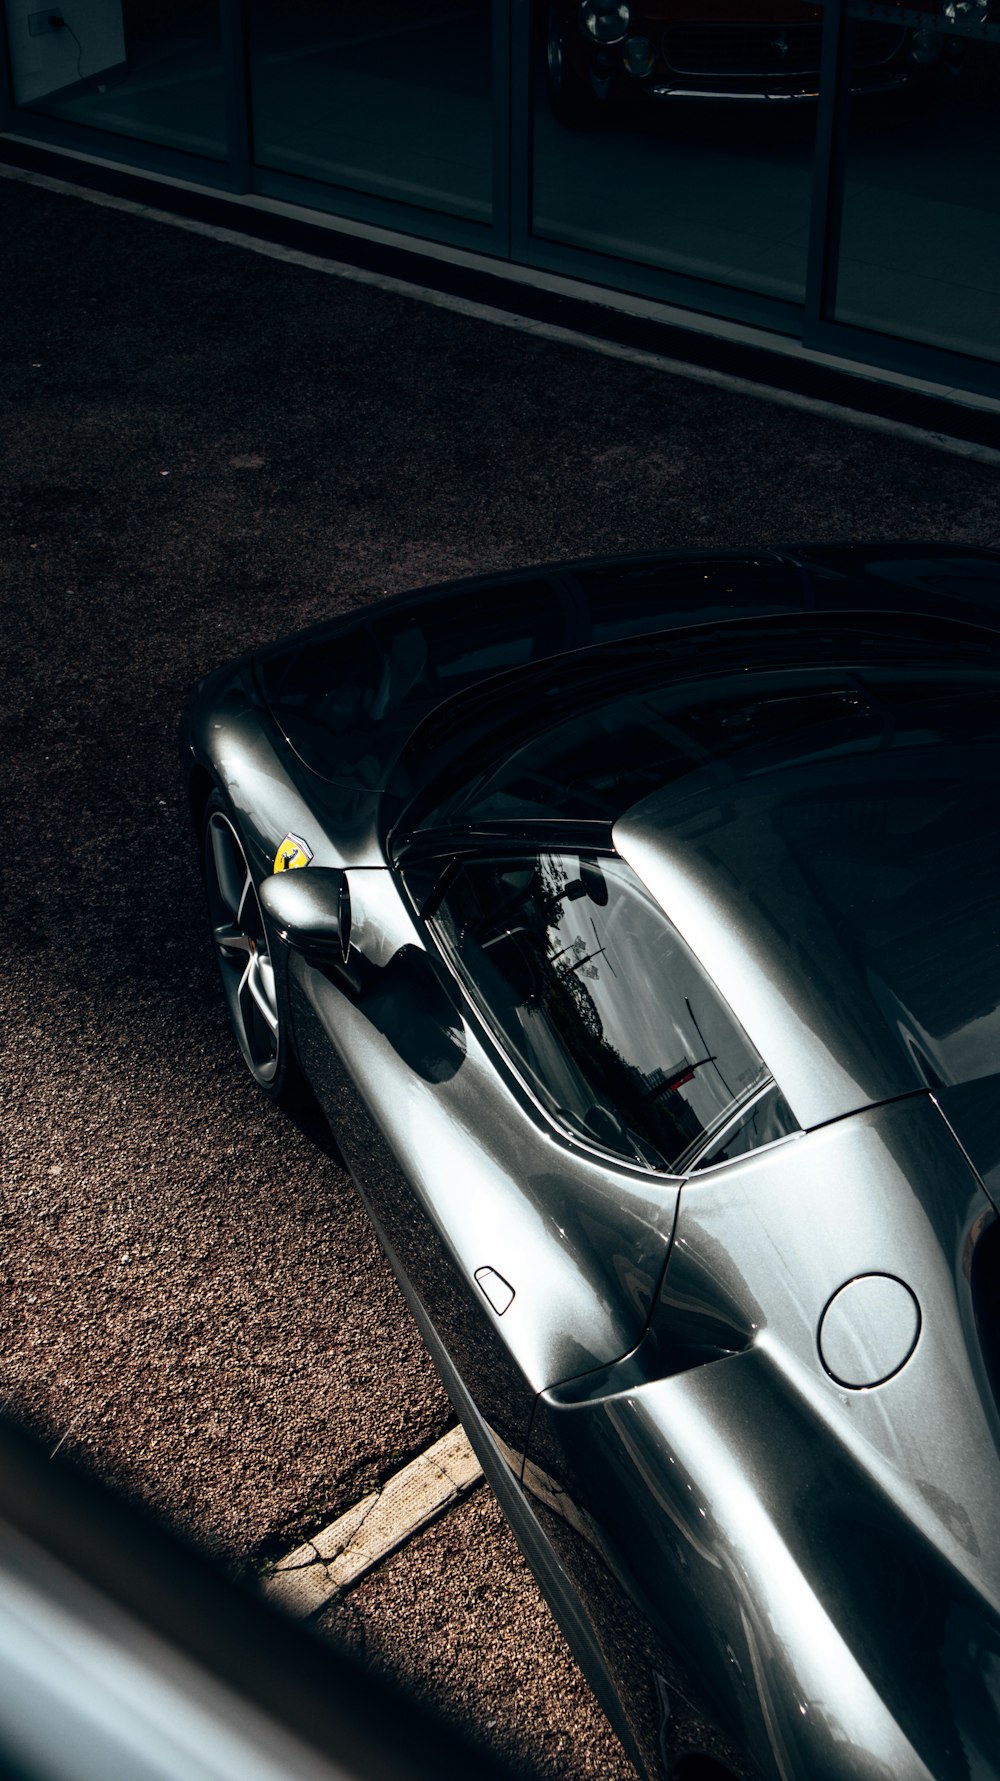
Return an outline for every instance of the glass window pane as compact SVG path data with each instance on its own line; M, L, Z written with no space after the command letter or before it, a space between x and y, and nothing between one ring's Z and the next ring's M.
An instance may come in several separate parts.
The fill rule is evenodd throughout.
M655 0L535 0L537 53L534 107L533 232L538 236L799 302L804 294L823 8L797 0L776 0L765 8L756 0L706 0L698 7Z
M407 0L369 0L363 7L340 0L250 0L254 157L259 165L447 213L488 222L492 209L491 0L466 0L457 6Z
M762 1060L660 908L622 860L546 854L542 856L469 861L450 881L431 924L508 1053L548 1112L568 1131L631 1162L677 1169L769 1079Z
M226 158L227 146L218 0L66 0L56 8L38 10L37 0L8 0L6 11L14 101L18 106L77 123L217 159ZM52 17L64 22L53 27Z
M1000 19L995 6L979 0L955 0L940 13L925 13L923 26L906 30L911 74L906 88L877 104L855 105L851 114L836 319L919 340L939 347L1000 359L1000 190L996 170L1000 146ZM868 0L850 0L851 16L866 10ZM908 9L906 17L919 23L922 14Z

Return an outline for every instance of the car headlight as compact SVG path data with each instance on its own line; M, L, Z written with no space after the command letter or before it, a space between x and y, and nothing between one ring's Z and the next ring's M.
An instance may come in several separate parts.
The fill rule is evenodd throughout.
M910 55L915 64L928 67L938 62L943 54L945 39L941 32L925 26L915 32L910 42Z
M648 77L652 72L655 65L655 49L650 39L642 36L635 36L628 39L624 45L623 58L626 71L635 78L640 79Z
M960 27L965 24L981 24L986 22L990 7L990 0L945 0L942 10L942 15L946 23Z
M630 6L623 0L582 0L580 11L580 24L584 32L596 42L605 45L615 44L626 38L631 20ZM954 0L958 5L962 0Z

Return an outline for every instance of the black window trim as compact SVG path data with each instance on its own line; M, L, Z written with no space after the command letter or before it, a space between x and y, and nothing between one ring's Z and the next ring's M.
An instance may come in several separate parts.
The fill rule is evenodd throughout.
M421 831L401 846L392 868L401 874L404 891L423 929L425 940L457 989L480 1043L499 1063L543 1122L547 1131L570 1149L586 1155L603 1166L630 1173L647 1182L651 1177L676 1184L684 1178L675 1170L659 1168L601 1146L560 1123L538 1097L472 987L430 924L435 910L457 870L471 860L487 861L498 854L523 855L527 850L579 852L623 860L611 842L609 826L603 823L555 825L544 819L533 825L498 825L495 832L485 825L453 831L442 829ZM406 884L405 867L438 859L443 863L430 894L419 904Z
M537 818L520 818L516 821L484 821L469 825L418 828L391 839L390 864L396 870L435 858L488 856L495 853L541 852L599 852L620 857L613 843L611 821L579 819L560 822L544 816Z
M401 874L404 889L429 942L472 1015L477 1034L501 1062L550 1130L569 1146L611 1166L666 1181L683 1182L698 1170L701 1157L765 1095L780 1085L763 1059L765 1073L752 1084L736 1107L728 1110L719 1126L696 1141L672 1169L630 1159L585 1138L559 1121L536 1095L487 1010L430 924L452 879L463 865L479 860L485 863L498 854L523 855L526 850L581 853L614 859L629 865L613 844L609 825L599 821L556 824L541 818L534 822L485 824L455 830L442 828L419 831L401 844L392 866ZM443 864L429 893L419 905L405 882L405 867L437 860ZM756 1155L801 1134L794 1131L757 1148L749 1154Z
M765 1073L752 1084L738 1103L726 1111L714 1129L702 1134L678 1160L678 1170L687 1176L700 1169L703 1157L717 1144L725 1139L734 1128L739 1125L756 1104L774 1089L780 1087L770 1069L765 1065ZM757 1154L758 1150L771 1148L769 1144L756 1147L752 1154ZM774 1139L771 1143L779 1142L783 1139Z

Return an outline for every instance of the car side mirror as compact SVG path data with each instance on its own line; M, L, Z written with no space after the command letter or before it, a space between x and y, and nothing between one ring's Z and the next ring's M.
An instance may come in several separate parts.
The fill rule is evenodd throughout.
M350 952L351 912L350 895L346 872L336 868L305 867L276 874L264 880L260 887L260 902L266 919L282 941L318 964L346 963Z
M579 863L580 881L586 896L596 905L602 907L607 906L609 895L607 882L596 860L581 856Z

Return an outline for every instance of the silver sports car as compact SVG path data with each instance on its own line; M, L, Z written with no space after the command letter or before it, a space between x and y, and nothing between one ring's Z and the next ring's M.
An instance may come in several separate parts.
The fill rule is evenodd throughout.
M669 1777L780 1776L790 1781L978 1781L1000 1770L1000 556L952 547L885 544L640 558L546 568L399 597L258 652L207 677L184 719L183 754L222 982L241 1054L264 1092L279 1099L308 1086L326 1113L473 1446L582 1666L640 1771Z

